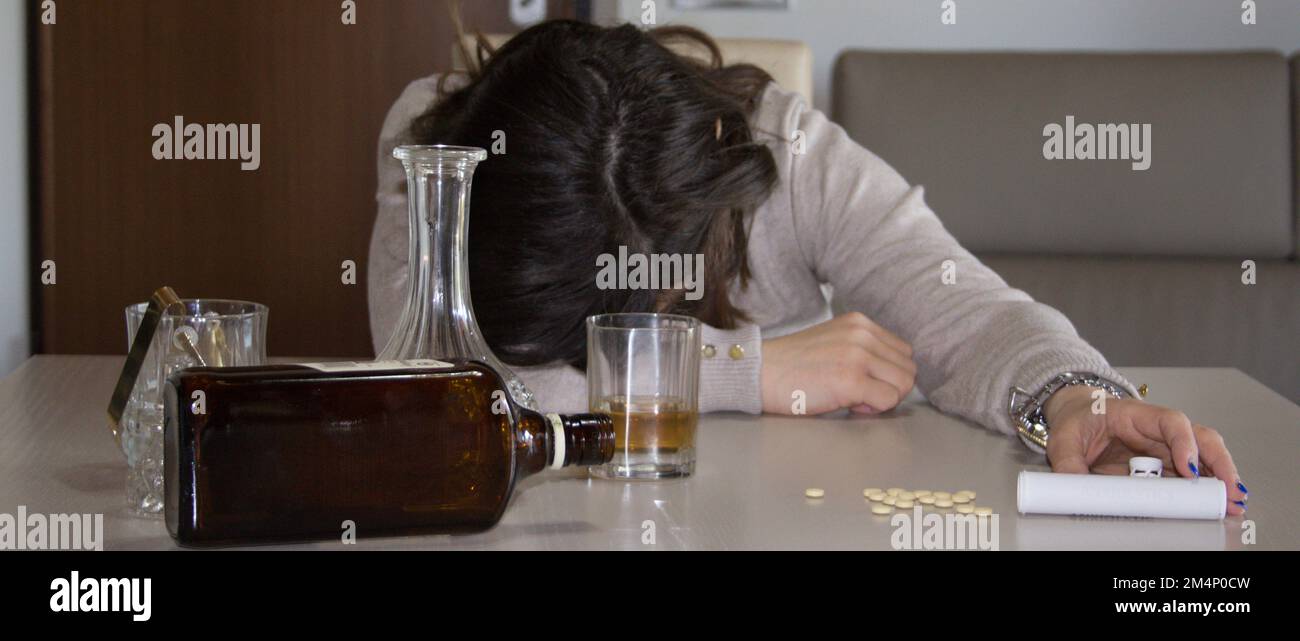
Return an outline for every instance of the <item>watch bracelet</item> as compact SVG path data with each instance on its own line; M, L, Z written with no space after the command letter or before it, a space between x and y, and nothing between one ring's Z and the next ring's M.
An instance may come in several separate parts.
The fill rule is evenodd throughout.
M1050 431L1042 411L1044 405L1053 394L1067 387L1085 385L1101 389L1118 399L1128 398L1130 394L1119 384L1091 372L1064 372L1051 379L1035 393L1031 393L1019 387L1011 387L1008 411L1014 423L1020 440L1030 449L1041 454L1045 454Z

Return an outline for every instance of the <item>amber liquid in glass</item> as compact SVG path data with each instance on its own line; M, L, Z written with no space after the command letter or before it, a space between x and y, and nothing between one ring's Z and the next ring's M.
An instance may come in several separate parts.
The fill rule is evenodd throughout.
M634 397L629 401L624 398L607 399L597 405L598 411L609 414L612 418L616 439L616 450L622 455L655 454L671 456L694 450L699 412L684 408L680 402L652 397Z

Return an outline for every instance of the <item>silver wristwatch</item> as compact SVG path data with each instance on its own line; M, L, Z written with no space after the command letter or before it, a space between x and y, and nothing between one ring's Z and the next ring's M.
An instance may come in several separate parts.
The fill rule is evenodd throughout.
M1050 431L1042 412L1043 407L1051 395L1063 388L1071 386L1082 385L1099 388L1119 399L1127 398L1131 395L1119 384L1090 372L1065 372L1053 378L1034 394L1018 387L1011 388L1009 403L1009 413L1016 427L1019 438L1030 449L1041 454L1045 454Z

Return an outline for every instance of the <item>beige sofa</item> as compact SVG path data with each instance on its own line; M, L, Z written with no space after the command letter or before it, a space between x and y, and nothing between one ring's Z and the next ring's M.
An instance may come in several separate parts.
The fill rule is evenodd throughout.
M1164 54L1015 54L850 52L841 55L834 68L832 116L859 142L894 165L909 181L926 186L927 199L955 236L1017 287L1065 312L1087 338L1119 365L1236 367L1300 403L1300 266L1297 262L1297 220L1300 216L1300 61L1268 53ZM1151 125L1150 167L1139 171L1129 159L1045 159L1046 125L1065 124L1068 115L1077 123ZM1255 266L1255 285L1243 284L1246 260Z

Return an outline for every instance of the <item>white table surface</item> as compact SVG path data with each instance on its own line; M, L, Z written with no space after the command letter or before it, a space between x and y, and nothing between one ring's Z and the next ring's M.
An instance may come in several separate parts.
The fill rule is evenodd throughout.
M661 483L629 483L588 480L582 472L551 472L521 482L501 523L488 532L474 535L368 538L363 530L352 549L613 549L642 550L709 549L891 549L889 517L872 515L861 491L867 486L978 492L978 505L991 507L999 516L999 549L1300 549L1300 408L1235 369L1120 368L1131 380L1151 385L1149 401L1178 408L1223 433L1252 495L1247 518L1255 523L1256 544L1242 543L1243 517L1201 521L1022 516L1015 512L1015 480L1021 469L1046 470L1045 464L1014 440L942 414L917 397L881 418L754 417L732 414L704 415L699 428L699 466L693 479ZM105 424L105 408L123 358L110 356L36 356L0 382L0 512L14 514L20 504L30 513L104 513L106 549L175 549L160 520L131 516L124 507L125 462ZM272 548L341 549L339 540ZM824 487L827 496L817 501L803 497L806 487ZM642 543L645 522L653 522L654 544Z

